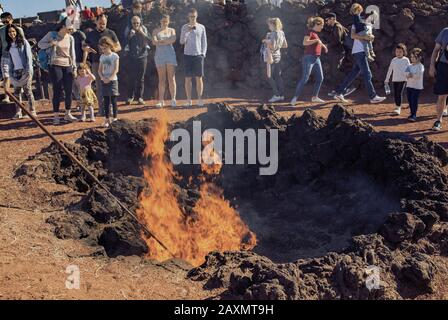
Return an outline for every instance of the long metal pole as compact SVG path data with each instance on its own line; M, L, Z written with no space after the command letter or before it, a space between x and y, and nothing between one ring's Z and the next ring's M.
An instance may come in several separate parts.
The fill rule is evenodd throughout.
M117 202L120 207L131 216L144 231L165 249L172 257L176 257L155 235L149 228L140 222L133 212L124 205L104 184L100 182L98 178L86 167L65 147L61 141L60 141L30 112L28 110L12 93L7 91L6 93L12 101L36 123L50 138L73 162L77 165L99 186L113 199Z

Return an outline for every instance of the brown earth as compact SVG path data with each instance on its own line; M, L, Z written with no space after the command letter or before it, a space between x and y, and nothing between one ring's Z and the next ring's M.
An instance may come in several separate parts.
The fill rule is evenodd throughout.
M12 121L0 119L0 213L0 299L203 299L220 293L215 291L203 291L201 282L193 282L186 278L188 267L179 261L160 263L145 260L137 257L115 258L96 257L96 249L85 245L81 241L56 239L52 231L52 226L44 222L50 214L62 211L67 200L61 187L61 197L48 198L50 186L38 185L33 189L23 187L13 176L16 169L30 156L36 153L49 144L49 139L29 120ZM408 109L404 109L402 117L392 116L393 104L389 103L374 105L366 104L362 97L353 97L361 103L348 103L354 110L355 114L373 125L379 130L405 132L415 137L427 136L432 140L448 147L448 131L434 132L429 130L434 120L434 108L433 97L428 96L423 99L419 112L420 121L410 124L406 119ZM55 127L51 125L51 108L49 102L41 102L39 106L40 118L58 138L64 141L72 142L78 138L85 129L101 125L102 119L97 119L97 123L74 123ZM133 120L159 116L164 111L154 108L155 101L147 101L146 106L120 106L120 117ZM441 267L435 281L436 293L420 297L430 299L448 299L448 258L438 258ZM334 104L334 101L319 105L303 102L293 109L286 104L277 104L276 109L281 115L288 117L295 113L301 114L307 106L314 110L320 115L326 117ZM81 273L81 290L66 290L65 285L66 275L65 270L68 265L78 265ZM171 122L185 120L206 110L204 108L187 108L165 109ZM256 98L240 99L238 94L232 93L233 98L209 99L205 102L218 102L225 101L232 105L258 106L261 102Z

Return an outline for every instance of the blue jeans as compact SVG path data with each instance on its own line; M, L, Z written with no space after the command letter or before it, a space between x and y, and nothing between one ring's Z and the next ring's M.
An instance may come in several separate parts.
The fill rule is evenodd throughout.
M282 71L280 62L275 63L271 64L271 76L268 80L269 84L270 84L273 91L273 94L277 96L283 96L284 94L284 84L282 76Z
M344 81L336 89L336 94L343 94L346 90L358 76L361 72L366 87L368 91L369 98L371 99L375 97L376 93L372 83L372 75L367 58L365 52L361 52L353 54L354 58L354 64L351 71Z
M294 96L299 97L305 85L308 81L312 72L315 77L315 82L313 92L313 97L318 96L323 80L323 74L321 62L319 56L309 55L304 55L302 62L302 75L301 79L297 85Z

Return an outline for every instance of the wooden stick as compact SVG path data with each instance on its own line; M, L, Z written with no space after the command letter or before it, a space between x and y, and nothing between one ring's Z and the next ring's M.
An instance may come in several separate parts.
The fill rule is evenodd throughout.
M133 212L129 209L102 183L100 181L87 167L82 164L80 160L64 146L62 142L57 139L30 111L11 93L8 90L6 93L12 101L36 123L50 138L72 161L75 164L79 167L99 186L114 200L116 201L118 205L134 219L141 228L145 231L147 235L151 237L165 249L169 253L174 257L176 257L155 235L149 228L140 222Z

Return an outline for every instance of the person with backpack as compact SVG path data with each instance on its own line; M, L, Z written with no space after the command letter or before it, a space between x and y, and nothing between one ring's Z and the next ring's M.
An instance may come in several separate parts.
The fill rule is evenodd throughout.
M269 32L263 42L266 46L267 53L270 57L266 64L268 81L273 91L273 95L269 102L272 103L284 100L284 84L282 76L281 59L281 49L287 49L287 43L285 35L282 29L282 21L278 18L269 18L267 22L268 24Z
M8 69L11 63L9 54L7 50L8 45L7 41L8 31L9 26L13 25L13 18L12 14L8 12L5 12L0 15L1 23L2 21L3 25L0 29L0 34L1 56L0 63L3 76L3 84L5 92L10 89L10 79L9 77L10 73ZM18 32L19 32L21 37L25 39L25 36L22 28L17 27ZM9 103L10 101L7 94L2 102L5 103Z
M76 64L75 41L71 34L73 26L67 25L67 18L57 25L56 31L50 31L39 41L38 46L41 49L48 50L49 60L49 69L50 77L53 88L53 99L52 99L54 115L53 124L57 126L60 122L59 108L63 90L65 94L65 113L64 120L70 122L78 120L71 114L72 94L73 82L76 75Z

